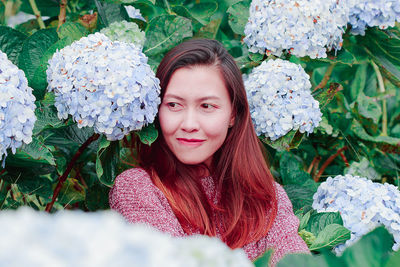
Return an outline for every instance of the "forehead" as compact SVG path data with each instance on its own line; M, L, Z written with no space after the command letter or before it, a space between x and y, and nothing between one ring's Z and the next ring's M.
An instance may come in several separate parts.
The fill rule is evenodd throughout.
M221 98L226 98L230 100L229 94L227 89L225 83L224 79L220 71L217 67L213 66L193 66L191 67L187 67L181 68L175 71L172 75L165 92L165 97L172 95L176 95L182 98L191 98L209 96L215 96Z

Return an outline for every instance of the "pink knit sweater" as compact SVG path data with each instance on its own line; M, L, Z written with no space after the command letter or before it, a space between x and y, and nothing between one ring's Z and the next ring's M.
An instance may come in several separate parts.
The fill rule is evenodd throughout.
M181 226L166 198L163 194L152 182L150 177L147 172L139 168L126 170L116 178L115 184L111 190L109 197L110 207L123 215L130 223L145 223L178 238L186 235ZM278 200L278 209L277 216L267 235L258 241L247 244L243 248L249 259L253 260L262 255L267 249L272 248L275 250L271 260L271 265L275 265L278 260L288 253L309 253L308 248L297 232L299 221L292 211L292 205L284 190L280 185L276 183L276 192ZM215 189L214 182L211 177L204 177L202 181L203 188L207 195L208 199L217 203L220 196Z

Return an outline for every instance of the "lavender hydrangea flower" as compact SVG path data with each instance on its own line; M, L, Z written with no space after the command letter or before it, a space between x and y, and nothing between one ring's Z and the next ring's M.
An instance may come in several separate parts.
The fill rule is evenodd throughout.
M28 144L32 141L32 132L36 118L34 111L35 111L35 98L32 93L32 88L29 87L27 79L23 71L19 69L8 59L6 54L0 51L0 161L3 157L3 155L7 156L7 149L11 148L12 153L16 153L16 148L20 147L23 143Z
M363 235L380 225L384 225L394 237L395 243L392 249L397 250L400 248L400 191L393 185L387 183L383 184L373 182L370 180L347 174L344 176L339 175L334 178L330 177L324 182L319 187L313 198L314 199L312 207L319 212L340 212L343 219L344 226L351 231L351 239L344 244L339 246L335 249L338 254L342 253L344 249L357 241Z
M253 265L242 249L232 250L219 239L205 236L194 236L182 238L174 238L165 233L160 232L148 226L136 224L128 224L123 217L114 211L100 211L93 213L88 213L80 211L62 211L55 214L42 213L26 207L22 207L15 211L2 211L0 215L0 228L5 229L0 240L1 261L4 266L38 266L42 267L63 266L85 266L89 267L116 266L147 267L161 266L168 267L198 267L207 266L230 267L252 267Z
M145 32L141 31L136 23L124 21L119 22L114 22L110 24L107 28L103 28L100 33L104 34L113 41L119 41L128 43L132 43L136 46L142 49L145 41Z
M285 135L292 130L298 130L302 133L306 132L311 134L321 120L322 114L319 108L319 102L312 97L310 89L311 85L308 75L300 65L279 59L262 62L261 65L253 69L249 75L244 77L244 81L252 119L257 135L264 135L273 141Z
M359 34L364 35L366 27L372 27L377 26L382 29L395 26L395 22L400 20L400 0L349 0L350 12L349 22L352 26L351 30L353 34Z
M160 91L159 82L147 62L147 58L135 44L113 41L101 33L95 33L81 39L55 53L53 58L49 60L49 66L47 70L48 90L55 93L55 104L60 119L67 119L70 114L74 121L78 123L78 127L94 127L95 132L105 134L108 140L119 140L130 131L139 130L145 125L154 121L160 102Z
M327 57L326 50L339 50L342 46L342 35L347 24L349 7L344 4L345 0L328 0L324 1L308 0L252 0L250 8L250 16L244 30L245 35L244 42L249 46L249 51L254 53L271 54L280 56L284 50L299 57L308 56L315 58Z

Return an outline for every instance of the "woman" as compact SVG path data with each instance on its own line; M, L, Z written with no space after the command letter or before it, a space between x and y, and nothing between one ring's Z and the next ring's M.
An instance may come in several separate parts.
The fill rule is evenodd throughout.
M260 256L269 248L274 248L274 253L270 262L274 265L284 254L292 252L308 252L307 246L297 234L298 220L293 213L291 203L282 187L275 183L264 159L263 147L256 135L252 124L241 74L233 59L220 43L214 40L194 39L180 44L169 52L160 63L156 76L160 79L162 103L160 105L156 126L161 134L152 146L139 145L138 150L140 168L130 169L118 176L110 193L110 206L122 214L130 222L146 223L173 236L182 236L194 234L217 236L232 248L243 248L251 260Z

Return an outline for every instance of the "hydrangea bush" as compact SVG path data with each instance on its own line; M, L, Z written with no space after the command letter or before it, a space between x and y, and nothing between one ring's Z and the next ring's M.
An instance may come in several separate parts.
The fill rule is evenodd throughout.
M395 22L400 20L400 1L396 0L349 0L348 3L350 7L350 11L349 22L353 28L351 30L353 34L359 34L364 35L366 27L372 27L377 26L382 29L395 26Z
M400 192L394 185L386 183L384 184L373 182L365 178L349 175L339 175L334 178L330 177L318 187L318 190L313 198L313 208L320 212L335 212L339 211L343 219L344 226L352 231L350 240L336 248L336 252L340 253L348 246L354 243L364 235L380 225L384 225L394 237L395 243L392 249L397 250L400 248Z
M319 109L319 103L311 96L311 84L308 76L300 65L279 59L265 61L259 66L254 68L250 74L244 77L244 82L250 109L250 112L257 135L264 135L273 141L285 135L291 130L298 130L302 133L312 133L314 128L317 127L321 119L322 114Z
M108 28L103 28L100 33L104 34L113 41L117 41L136 44L134 45L142 49L145 41L145 32L141 31L136 23L124 21L119 22L114 22L110 24Z
M326 51L332 49L339 50L342 46L342 34L347 23L348 13L348 6L343 4L343 0L329 0L325 1L309 0L300 0L296 1L286 0L252 0L250 8L250 16L244 30L245 35L244 42L249 46L249 51L255 53L270 54L281 56L282 52L286 51L294 55L302 57L307 55L313 58L327 57Z
M25 206L15 211L3 211L0 215L0 229L8 229L1 235L0 244L1 264L5 266L95 266L123 266L152 267L156 266L173 267L199 267L203 266L214 267L249 267L254 266L241 249L232 250L219 239L205 236L194 236L187 238L175 238L144 225L136 225L128 224L123 217L115 212L107 211L92 213L85 213L81 211L66 211L51 215L33 210Z
M154 121L160 101L159 94L160 90L159 82L147 62L147 58L135 44L116 41L112 41L101 33L95 33L79 40L55 53L50 62L47 70L48 90L54 92L56 97L55 105L60 119L67 119L70 114L79 127L89 126L94 128L95 132L105 134L109 140L118 140L131 131L140 129L145 125Z
M23 71L19 69L8 59L6 54L0 51L0 161L3 157L3 155L7 156L7 149L11 148L11 152L15 153L17 148L21 146L23 143L28 144L32 141L32 131L36 120L35 111L35 98L32 92L32 88L28 86L28 82Z

